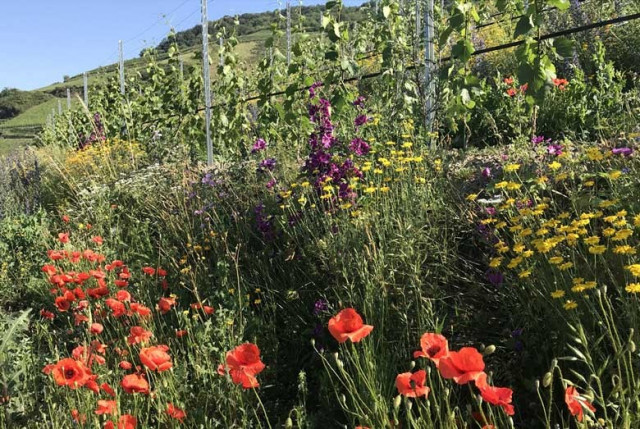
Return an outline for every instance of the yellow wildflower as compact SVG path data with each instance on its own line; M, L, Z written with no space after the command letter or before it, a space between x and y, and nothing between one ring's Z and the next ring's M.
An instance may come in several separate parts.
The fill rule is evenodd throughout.
M631 283L625 287L625 290L630 293L634 293L635 294L640 293L640 283Z
M509 164L505 166L504 167L504 171L508 173L510 172L514 172L519 170L521 166L520 164L515 164Z
M553 292L551 292L551 297L555 299L559 299L564 297L565 295L565 291L563 290L557 290Z
M570 310L576 309L578 306L578 305L575 301L571 300L567 300L565 304L563 305L564 309L569 311Z

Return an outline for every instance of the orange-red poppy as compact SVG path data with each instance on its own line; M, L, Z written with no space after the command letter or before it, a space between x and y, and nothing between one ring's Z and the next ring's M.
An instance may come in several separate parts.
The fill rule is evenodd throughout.
M147 266L142 268L143 273L144 273L151 276L155 275L156 270L155 269L155 268Z
M479 389L482 397L485 401L493 405L501 406L507 415L514 415L514 408L512 404L511 405L513 392L510 388L489 386L486 380L488 376L483 372L478 377L476 381L476 385Z
M130 374L124 376L121 382L121 386L126 393L138 393L149 394L149 385L146 379L142 375L136 374Z
M358 342L370 334L374 327L370 325L364 325L362 318L354 308L346 308L330 319L328 324L328 328L333 337L340 343L343 343L350 339L353 342Z
M572 416L577 416L577 421L582 422L584 415L584 408L586 408L592 412L596 412L595 407L578 393L577 389L573 386L568 386L565 392L565 402Z
M426 397L429 394L430 388L425 385L426 377L426 373L424 370L420 370L414 373L408 372L399 374L396 378L396 387L399 393L407 397L412 397L414 398L424 396Z
M97 400L97 407L95 411L95 415L116 414L117 410L117 404L115 400Z
M143 343L149 340L153 336L152 332L146 330L140 326L135 326L130 328L130 334L127 339L128 344L132 345L134 344Z
M76 389L85 385L89 380L92 372L80 361L70 358L65 358L51 366L46 366L44 372L52 374L55 382L60 386L67 386L72 389Z
M425 357L431 359L438 367L440 359L448 354L449 352L447 339L442 335L434 333L424 333L420 339L421 351L414 352L414 358Z
M126 361L122 361L119 363L119 367L124 370L129 370L132 368L132 364L130 362Z
M439 369L443 378L452 379L459 384L465 384L471 381L474 381L483 373L485 366L482 355L475 348L469 347L464 347L458 351L450 352L445 356L439 359Z
M97 335L102 333L104 329L103 325L99 323L92 323L90 327L90 332L93 334Z
M163 297L159 299L157 306L157 308L161 314L165 314L169 312L176 303L176 299L173 297Z
M219 374L224 375L226 370L228 370L233 382L237 384L241 384L244 389L254 388L259 386L256 376L266 368L264 364L260 359L260 350L255 344L249 343L245 343L226 353L226 366L221 364L218 369Z
M99 236L93 236L91 239L94 243L98 245L102 245L103 243L103 238Z
M172 403L168 403L167 408L167 414L174 419L178 420L182 423L186 417L186 415L185 411L179 408L175 407Z
M102 390L110 396L113 397L117 396L116 395L115 390L107 383L105 382L100 385L101 390Z
M70 239L69 238L69 233L59 233L58 236L59 241L64 244L69 243Z
M172 368L172 363L170 355L168 353L169 347L165 345L155 346L141 349L140 354L140 361L148 368L153 371L163 372Z

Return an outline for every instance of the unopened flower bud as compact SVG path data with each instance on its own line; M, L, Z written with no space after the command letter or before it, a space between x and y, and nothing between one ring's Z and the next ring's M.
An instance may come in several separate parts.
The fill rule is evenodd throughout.
M395 410L397 411L401 405L402 397L401 395L397 395L394 399L393 405Z
M552 382L553 380L553 375L551 372L547 372L544 376L543 378L543 382L542 383L545 388L548 388Z
M415 361L411 361L410 366L410 370L413 370L414 369L416 365Z
M486 347L483 354L486 356L490 355L494 353L496 349L495 345L488 345L490 346Z
M286 419L285 423L285 427L286 429L290 429L293 428L293 422L291 418L290 417Z

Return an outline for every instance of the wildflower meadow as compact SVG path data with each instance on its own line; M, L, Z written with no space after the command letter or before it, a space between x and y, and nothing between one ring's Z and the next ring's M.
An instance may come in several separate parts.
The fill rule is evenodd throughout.
M91 88L88 105L82 99L50 121L33 143L0 159L0 428L316 428L377 429L640 428L640 68L623 49L640 50L639 5L632 1L417 1L379 0L358 7L366 20L342 22L342 1L328 1L322 11L321 28L308 28L303 14L296 15L287 59L284 11L275 11L262 57L249 64L237 55L237 22L212 29L212 41L220 37L220 63L211 59L212 110L204 109L203 59L184 65L175 33L168 35L165 63L152 48L143 53L144 67L121 78L114 72ZM207 116L213 157L207 160ZM482 50L514 41L518 44L497 50Z

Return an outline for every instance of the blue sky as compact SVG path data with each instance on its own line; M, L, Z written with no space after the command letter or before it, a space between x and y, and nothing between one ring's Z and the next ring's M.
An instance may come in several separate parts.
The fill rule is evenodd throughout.
M191 28L200 22L200 0L111 0L103 1L59 0L0 0L0 88L13 87L28 90L39 88L61 80L64 75L75 75L87 70L116 62L118 57L118 40L125 41L125 58L136 57L142 48L155 45L166 35L172 26L179 30ZM284 1L272 0L212 0L209 4L209 15L212 20L222 16L277 9ZM360 5L364 0L344 0L345 5ZM325 3L317 0L303 0L304 5ZM298 0L292 0L292 4L297 4Z

